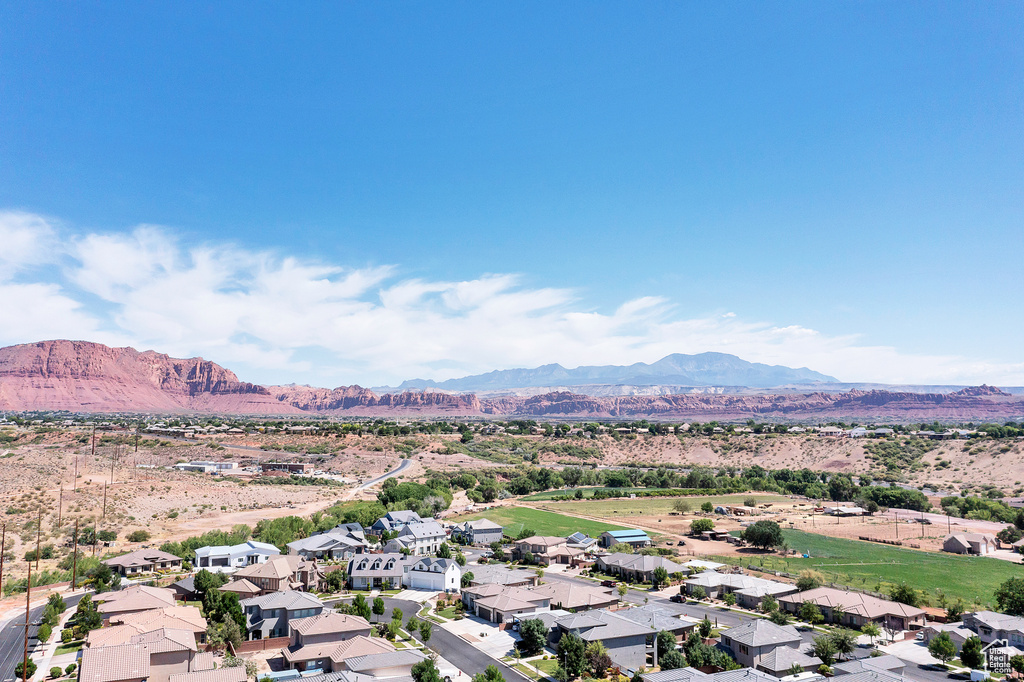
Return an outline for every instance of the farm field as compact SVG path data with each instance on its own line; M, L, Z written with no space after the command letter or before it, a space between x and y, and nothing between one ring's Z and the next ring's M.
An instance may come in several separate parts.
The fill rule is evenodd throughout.
M648 516L667 515L674 510L674 505L681 499L688 501L694 511L698 511L702 503L707 502L714 504L742 505L745 499L752 497L758 500L758 504L793 502L784 495L745 493L743 494L710 496L662 497L626 499L621 498L600 500L590 500L567 502L552 502L553 507L572 513L604 517L630 514Z
M999 559L934 553L821 535L794 530L783 530L784 536L790 547L801 554L808 553L810 558L752 554L745 556L716 556L716 560L738 565L759 567L796 574L805 569L819 570L830 582L878 592L888 592L890 586L904 581L909 585L923 591L930 605L937 605L940 592L950 598L962 597L970 610L971 605L986 606L994 605L993 593L1002 582L1020 574L1020 566Z
M487 511L454 517L453 522L486 518L503 526L507 535L515 536L525 528L531 529L538 535L566 536L579 531L595 537L607 530L623 529L623 526L584 519L575 518L552 512L525 507L509 507L495 507Z

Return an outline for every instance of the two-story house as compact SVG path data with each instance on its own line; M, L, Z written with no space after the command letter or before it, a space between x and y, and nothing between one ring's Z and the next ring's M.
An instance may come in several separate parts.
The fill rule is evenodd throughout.
M452 539L466 544L486 546L494 542L501 542L503 538L503 526L484 518L465 522L452 527Z
M758 669L774 676L782 676L790 674L794 664L805 670L815 670L823 663L820 659L802 653L803 640L794 625L779 626L767 620L754 620L726 630L721 635L721 645L730 651L737 662L746 667Z
M515 542L511 551L513 559L520 561L532 558L534 562L543 565L549 565L554 563L567 564L572 563L573 559L584 554L583 550L568 546L566 538L554 536L532 536Z
M417 512L406 510L399 510L395 511L391 511L381 517L370 526L370 533L378 536L385 532L396 532L406 525L413 523L421 523L424 521Z
M455 592L460 590L462 571L456 560L448 559L430 558L428 557L414 563L406 576L406 586L413 589L449 592Z
M365 554L356 556L349 561L347 571L352 588L359 590L366 590L378 588L398 588L406 584L406 576L412 566L418 559L399 553L386 553L384 554Z
M384 548L386 552L400 552L404 549L413 555L427 555L436 554L441 544L447 540L447 532L435 521L431 520L424 522L415 522L405 525L398 531L398 535L387 543Z
M340 525L330 530L288 543L289 554L302 556L311 559L320 559L339 560L348 558L365 552L369 547L363 528L357 523L349 523Z
M320 599L308 593L295 591L281 591L241 600L240 604L246 616L247 639L255 640L283 637L289 635L289 624L294 620L307 618L321 614L325 607Z
M315 561L296 555L281 555L270 559L264 563L251 565L237 571L234 575L236 580L245 579L258 587L263 594L276 591L294 590L317 591L322 574Z
M347 640L359 637L370 638L371 625L362 617L329 611L312 617L299 619L289 623L291 642L282 652L286 663L289 668L300 670L332 670L331 655L338 646Z

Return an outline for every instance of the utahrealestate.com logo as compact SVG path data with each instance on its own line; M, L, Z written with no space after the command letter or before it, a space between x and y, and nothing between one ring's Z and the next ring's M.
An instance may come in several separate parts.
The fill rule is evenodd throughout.
M985 646L982 651L985 658L985 669L989 672L1003 675L1007 675L1011 673L1010 656L1007 649L1009 643L1004 639L997 639Z

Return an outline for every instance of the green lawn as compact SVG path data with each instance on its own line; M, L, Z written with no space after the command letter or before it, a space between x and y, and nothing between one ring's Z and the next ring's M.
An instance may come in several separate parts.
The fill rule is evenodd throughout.
M612 517L634 515L666 515L675 510L674 506L679 500L683 499L689 502L693 511L698 511L704 502L710 502L714 505L724 504L735 505L742 505L747 498L754 497L759 504L789 501L787 497L771 494L735 494L737 495L672 497L630 499L626 498L564 502L550 502L550 508L588 515L608 518Z
M505 534L514 537L525 528L532 529L537 535L566 536L579 531L595 537L607 530L623 529L623 526L565 516L561 514L524 507L500 507L483 512L455 517L457 521L471 520L486 518L503 526Z
M82 648L84 643L83 639L65 644L61 644L57 646L54 655L58 655L80 651Z
M767 570L781 570L796 574L805 569L814 569L824 574L828 580L852 587L874 591L887 592L890 586L902 581L925 592L933 606L939 591L952 598L962 597L968 605L990 606L994 604L993 593L1000 584L1009 578L1020 574L1020 566L1003 560L920 551L854 540L835 538L794 530L783 530L784 535L789 546L802 556L783 558L774 555L737 557L715 557L720 561L743 565L762 566Z

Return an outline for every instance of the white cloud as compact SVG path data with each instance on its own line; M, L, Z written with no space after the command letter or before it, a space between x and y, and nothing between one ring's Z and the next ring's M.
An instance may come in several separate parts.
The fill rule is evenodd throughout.
M259 381L298 381L322 385L394 383L412 377L446 378L496 369L558 362L566 366L651 362L670 353L728 352L752 361L807 367L850 381L905 383L1024 383L1024 364L1001 365L955 356L933 357L900 353L895 348L861 345L856 336L826 336L810 328L741 319L733 313L689 319L678 316L679 303L652 295L621 302L611 314L581 308L574 290L526 287L516 274L492 273L464 282L401 278L395 266L351 268L225 244L184 245L165 229L146 225L127 233L92 233L70 238L42 217L21 213L0 213L0 238L12 247L0 253L0 294L5 321L0 333L2 343L28 342L48 338L78 338L150 348L178 356L202 355L239 371L244 379Z

